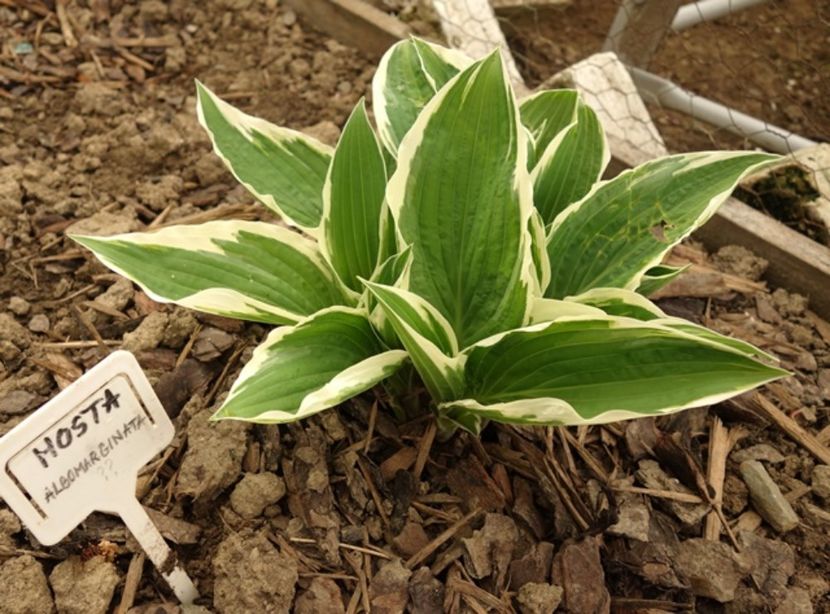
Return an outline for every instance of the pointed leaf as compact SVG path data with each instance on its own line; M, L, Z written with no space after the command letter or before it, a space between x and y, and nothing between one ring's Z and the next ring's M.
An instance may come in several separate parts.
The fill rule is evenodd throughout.
M276 329L256 349L231 389L226 401L213 418L220 419L235 419L263 423L279 423L292 422L336 405L368 389L394 373L407 359L406 353L401 350L384 351L365 316L360 312L346 308L336 307L319 312L294 326Z
M330 159L331 148L299 132L276 126L266 121L246 114L220 99L201 83L197 82L198 103L197 110L200 123L208 132L216 152L236 178L261 202L276 212L287 222L307 230L314 230L319 224L323 209L322 192Z
M742 178L778 156L749 152L703 152L665 157L624 172L611 180L600 184L585 197L562 212L553 223L547 244L552 267L552 280L546 296L558 298L581 293L595 287L616 287L636 289L646 271L660 263L669 250L710 218Z
M470 64L471 60L459 52L415 38L395 43L383 56L373 79L373 106L381 140L389 152L395 154L402 139L415 122L420 112L440 88L463 68Z
M687 269L691 265L686 265L681 267L677 267L666 265L658 265L647 270L643 276L637 288L637 292L644 296L648 296L656 292L667 285Z
M287 229L263 222L216 221L194 226L172 226L156 232L122 234L109 237L72 236L74 240L91 250L107 267L139 284L151 298L160 302L172 302L193 309L235 318L278 324L293 323L321 309L338 304L347 304L350 300L313 241Z
M346 123L331 162L323 193L324 197L324 212L322 221L324 254L345 284L353 290L363 291L358 277L371 277L379 261L381 245L381 222L386 184L386 173L382 151L366 114L365 103L361 100Z
M545 151L556 136L575 121L580 96L576 90L568 89L544 90L536 93L522 100L520 107L521 120L532 136L534 146L530 155L528 168L532 170Z
M458 350L458 344L451 327L444 317L436 309L420 296L406 290L365 281L367 287L379 304L411 358L412 362L434 399L438 400L456 397L463 389L462 361L454 357Z
M564 302L601 310L610 316L627 317L659 324L725 346L749 356L777 363L779 359L747 342L720 334L712 330L681 318L670 317L655 304L637 292L623 289L609 288L597 288L575 297L570 297Z
M551 267L549 258L546 247L546 232L544 222L538 211L534 210L531 215L529 223L529 229L531 237L531 241L532 255L534 267L539 286L539 294L543 294L550 282L551 276Z
M494 53L459 74L432 99L401 143L397 169L387 188L387 199L405 244L412 245L413 261L409 276L409 288L435 306L450 322L462 347L500 330L519 326L525 321L529 294L536 285L528 225L532 210L531 188L525 162L525 134L518 122L515 102L498 53Z
M729 348L656 324L625 318L608 317L603 319L565 319L510 332L482 342L467 351L468 357L465 367L466 399L443 404L439 408L480 412L483 417L512 422L570 424L599 423L647 415L657 415L717 402L787 374L782 370L765 365Z
M576 114L576 121L563 130L550 142L533 170L532 177L534 184L534 204L548 226L560 212L586 195L600 178L610 158L603 128L593 110L583 103L579 103Z

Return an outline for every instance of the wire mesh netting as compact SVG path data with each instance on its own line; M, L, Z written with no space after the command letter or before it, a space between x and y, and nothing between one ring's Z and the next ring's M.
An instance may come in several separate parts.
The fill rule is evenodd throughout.
M634 164L665 153L717 149L764 149L788 155L799 166L776 172L747 188L741 197L827 245L830 216L830 145L818 146L830 140L830 0L595 0L377 0L405 17L408 12L430 21L449 43L477 57L498 45L504 49L509 71L522 92L538 87L577 86L601 117L615 157Z

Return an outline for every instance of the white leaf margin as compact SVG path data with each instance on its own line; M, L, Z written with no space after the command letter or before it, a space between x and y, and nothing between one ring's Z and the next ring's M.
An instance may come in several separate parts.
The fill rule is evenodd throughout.
M211 421L232 420L265 424L273 424L294 422L335 406L363 391L394 373L410 356L403 350L388 350L363 360L340 372L321 387L305 396L296 412L268 411L253 417L230 416L222 415L223 407L233 399L245 382L261 371L263 364L267 361L270 348L291 334L296 328L324 314L333 312L348 313L365 317L365 311L345 307L335 306L321 310L302 320L295 325L277 328L271 331L265 340L256 347L251 357L239 374L221 407L211 417Z

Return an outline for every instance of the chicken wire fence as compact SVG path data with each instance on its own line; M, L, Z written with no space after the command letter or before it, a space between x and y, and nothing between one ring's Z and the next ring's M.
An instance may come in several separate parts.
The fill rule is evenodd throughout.
M830 145L817 146L830 139L830 0L533 0L377 0L402 12L409 10L434 23L449 44L478 57L498 45L503 48L509 73L521 92L538 87L576 86L598 113L608 134L613 155L631 164L671 152L719 149L764 149L797 158L797 172L782 173L743 192L742 198L761 208L774 207L773 215L829 246L830 210Z

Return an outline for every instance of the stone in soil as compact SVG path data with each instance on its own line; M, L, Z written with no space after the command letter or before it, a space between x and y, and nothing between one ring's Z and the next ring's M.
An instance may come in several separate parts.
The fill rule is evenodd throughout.
M412 572L403 565L399 559L385 563L373 577L369 589L372 614L403 614L409 599L409 582Z
M509 566L510 578L510 589L516 591L528 582L545 583L549 577L554 550L553 544L546 542L540 542L533 545L525 555L512 561Z
M45 333L49 331L50 327L50 322L48 317L44 314L37 314L32 317L29 321L28 326L29 330L36 333Z
M119 311L123 310L128 304L133 297L134 292L132 282L125 278L119 278L102 293L94 299L94 302L114 310Z
M188 425L188 447L185 453L176 484L175 491L178 496L186 496L198 501L208 501L213 499L235 482L241 471L242 460L247 448L247 435L250 425L236 421L209 422L213 411L206 409L192 416Z
M107 614L115 588L121 580L116 566L101 556L96 556L85 561L76 556L72 556L57 565L50 575L50 583L54 592L57 609L62 614Z
M193 357L203 362L208 362L217 358L234 344L234 337L226 332L214 327L207 327L199 333L193 347L192 352Z
M780 603L784 596L789 579L795 571L795 556L791 547L783 541L765 538L748 531L741 531L738 536L738 540L742 554L750 565L752 578L756 586L775 603Z
M19 316L25 316L29 311L31 306L28 301L18 296L14 296L9 299L8 305L10 310L15 314Z
M496 585L500 587L507 575L508 569L519 538L519 534L516 524L509 516L493 513L488 513L481 529L475 531L472 537L463 539L465 568L472 577L478 579L494 576Z
M29 555L25 555L8 559L0 567L0 610L5 614L48 614L54 611L54 606L51 593L41 563Z
M610 612L611 599L605 584L605 577L600 555L601 537L588 537L581 540L565 543L556 553L552 567L552 581L563 588L563 603L566 611L575 612L589 612L597 614L606 614Z
M294 614L345 614L345 609L340 588L334 580L323 577L314 577L304 592L299 595L294 606Z
M164 337L165 330L169 319L167 313L160 311L152 311L146 316L135 330L124 334L122 348L133 353L137 352L155 349L161 342Z
M811 480L811 485L813 493L822 498L826 499L830 499L830 465L817 465L813 470Z
M669 476L655 460L646 459L639 462L636 478L644 487L662 490L668 490L688 494L693 494L691 490L686 487L677 480ZM709 506L703 503L697 504L674 501L665 501L664 505L670 511L685 525L690 526L697 524L709 511Z
M420 523L410 521L406 523L400 533L393 539L393 543L397 551L407 557L414 555L427 545L430 541L428 536Z
M410 614L442 614L445 588L442 582L435 578L428 567L421 567L413 573L410 578L408 590L410 600L409 609Z
M734 462L741 463L747 460L764 461L775 464L783 462L787 459L774 447L765 443L761 443L733 452L730 457Z
M230 503L233 510L243 518L250 520L260 516L265 508L280 501L285 494L286 490L284 481L274 473L265 472L261 473L247 473L233 490L230 496Z
M298 577L297 560L280 552L263 534L245 532L228 536L219 546L213 559L214 581L214 605L219 614L247 614L251 612L284 613L289 612L293 601Z
M519 605L519 609L522 614L552 614L559 605L562 599L563 589L559 586L543 583L531 583L524 584L519 590L516 599Z
M606 530L611 534L624 536L643 541L648 541L650 521L650 514L648 506L642 496L629 493L621 493L617 522Z
M735 598L735 592L742 579L749 573L749 567L746 561L738 555L725 543L693 538L680 543L676 557L676 567L689 582L693 593L698 596L710 598L723 603L731 601Z
M26 413L37 405L42 398L26 390L13 390L0 399L0 415L4 415L8 416Z
M794 587L788 590L785 597L773 614L812 614L814 611L809 594L805 589Z
M0 546L10 547L14 547L14 541L13 536L21 531L22 527L18 518L11 510L5 509L0 509Z
M742 477L748 488L753 506L756 510L776 531L787 532L798 526L799 519L788 500L784 496L778 486L772 479L760 461L749 460L741 463L740 470Z
M712 264L718 269L724 272L754 281L759 280L767 268L768 262L764 259L757 256L749 250L741 246L733 245L721 247L711 258Z
M504 508L505 504L504 495L495 482L489 475L479 460L474 456L469 456L458 461L455 466L451 468L447 475L447 483L452 493L462 499L462 505L469 511L476 509L481 509L489 511L498 511Z

